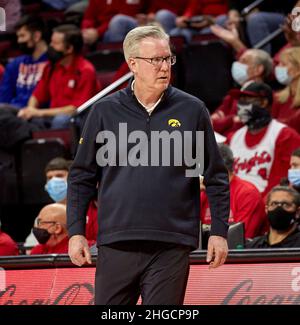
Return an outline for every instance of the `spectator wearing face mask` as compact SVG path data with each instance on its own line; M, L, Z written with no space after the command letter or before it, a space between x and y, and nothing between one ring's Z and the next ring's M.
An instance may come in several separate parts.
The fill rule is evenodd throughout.
M46 182L45 186L45 190L49 196L54 202L66 205L67 187L67 181L70 165L71 167L71 162L61 157L58 157L51 160L47 165L45 169ZM89 207L86 217L86 237L91 243L96 241L98 229L97 216L97 212L98 210L96 200L91 200ZM28 248L32 247L37 244L37 240L32 231L26 239L24 246ZM38 226L37 225L37 220L35 220L34 227Z
M249 49L242 54L238 61L234 62L231 70L233 79L243 88L250 82L254 81L257 82L263 82L268 80L273 68L271 56L265 51L257 49ZM229 92L220 105L211 116L212 123L215 131L226 136L232 132L240 128L242 124L237 114L237 99L232 96L230 92Z
M69 242L66 226L66 205L59 203L55 203L46 206L41 210L38 216L37 221L37 227L33 227L33 233L37 240L39 244L31 250L31 255L40 254L64 254L68 252L68 240Z
M45 40L45 26L43 20L40 18L32 16L23 16L16 26L16 31L17 41L19 48L23 54L17 57L7 64L0 87L0 103L2 107L9 105L17 109L20 109L26 106L29 99L38 82L41 78L47 61L47 44Z
M100 86L97 81L95 69L91 63L82 56L83 41L80 29L73 25L62 25L55 28L52 33L51 42L48 51L49 64L45 67L43 75L28 102L27 107L18 112L18 117L33 122L42 129L47 128L58 129L68 128L71 116L79 106L96 94ZM42 108L45 104L48 108Z
M59 158L55 158L48 163L45 169L45 171L47 182L45 186L45 189L51 198L54 202L59 203L66 204L67 186L67 179L70 166L71 162L66 160L63 158L57 157Z
M229 139L229 143L235 159L234 166L234 171L237 176L254 184L264 197L272 188L280 183L281 178L286 176L289 168L290 157L293 151L300 146L300 136L296 131L281 123L271 117L271 109L273 96L272 89L266 84L253 82L240 91L232 92L232 95L238 97L238 115L244 126L233 134Z
M269 233L263 236L255 238L246 244L246 248L291 248L300 247L300 232L298 228L298 219L300 215L300 196L298 192L293 189L288 187L279 186L272 189L268 195L267 199L266 210L267 215L270 225L270 229Z
M292 187L297 191L300 193L300 147L299 147L292 153L290 161L290 168L288 171L288 179L291 187Z
M275 94L274 101L272 109L272 116L283 123L284 123L298 131L300 134L300 47L292 47L285 50L281 53L280 59L280 63L275 68L275 75L277 80L283 85L285 85L285 88Z

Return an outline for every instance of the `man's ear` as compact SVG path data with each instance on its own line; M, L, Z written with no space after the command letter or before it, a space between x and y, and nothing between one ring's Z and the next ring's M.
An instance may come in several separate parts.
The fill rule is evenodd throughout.
M268 207L269 206L265 205L265 213L268 214Z
M258 64L260 65L257 65L257 69L258 75L263 76L264 72L264 68L265 69L263 65L262 64Z
M136 62L133 58L129 58L127 62L129 68L134 74L136 71Z
M264 98L261 100L261 105L263 108L267 108L269 104L269 103L268 99Z
M73 54L74 53L74 49L73 45L70 45L66 47L66 51L65 54L70 55L68 54Z
M35 31L33 34L33 40L36 42L40 41L42 38L42 33L39 31Z
M54 233L57 235L61 234L63 232L63 228L61 224L60 223L56 223L55 225L55 229Z

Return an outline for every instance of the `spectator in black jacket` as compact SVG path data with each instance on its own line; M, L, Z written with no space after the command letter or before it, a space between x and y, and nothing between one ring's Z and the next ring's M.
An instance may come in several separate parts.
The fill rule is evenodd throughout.
M227 254L227 236L229 208L229 188L227 171L220 156L206 106L198 99L170 86L171 65L175 64L176 57L172 55L169 44L169 37L161 28L154 26L145 26L134 29L127 34L124 43L125 58L134 77L128 88L117 92L99 101L91 111L85 126L77 154L69 174L67 203L68 209L68 228L70 239L69 254L74 264L81 266L86 262L90 263L90 254L84 233L86 209L98 182L100 184L98 193L99 213L98 253L95 294L95 304L136 304L140 293L144 304L182 304L189 272L189 252L198 247L199 223L199 173L203 173L207 193L211 206L212 222L211 235L208 245L207 262L214 268L224 264ZM186 157L190 156L188 146L198 158L187 163ZM199 141L199 131L204 131L203 146ZM203 167L203 172L194 168L199 164Z
M254 238L254 239L246 244L246 248L291 248L300 247L300 232L298 228L298 222L300 214L300 196L298 192L289 187L277 186L270 191L267 198L266 212L270 223L270 229L269 233L263 236Z

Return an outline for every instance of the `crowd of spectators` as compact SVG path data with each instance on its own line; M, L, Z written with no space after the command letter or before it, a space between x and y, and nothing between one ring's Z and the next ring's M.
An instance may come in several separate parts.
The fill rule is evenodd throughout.
M99 45L103 46L123 41L126 34L138 25L159 24L173 37L182 37L187 48L196 36L210 34L230 46L234 57L231 70L233 86L219 105L211 110L211 120L215 131L224 137L226 144L220 145L220 151L228 170L231 194L229 223L243 222L245 227L246 247L300 247L299 233L300 207L299 195L300 185L300 31L295 28L294 20L300 18L292 14L292 9L300 6L300 1L273 1L265 0L262 6L247 12L243 9L254 1L243 1L205 0L172 1L144 0L131 1L125 0L69 0L43 1L40 8L65 14L72 12L80 16L80 24L66 24L63 20L50 30L47 21L42 15L22 15L22 1L0 1L0 7L7 9L7 28L4 36L14 31L20 56L1 59L0 70L0 120L14 120L27 125L30 131L68 128L71 117L81 105L102 89L95 67L86 59L86 54L96 50ZM33 254L50 253L66 253L68 239L66 227L66 197L69 162L60 157L49 162L45 169L45 188L54 203L43 207L36 218L32 231L25 243L25 248ZM97 234L97 193L88 209L86 234L91 246L95 243ZM11 237L0 229L0 255L17 255L20 251ZM271 42L264 43L261 48L256 48L257 44L279 28L283 30L285 41L278 52L274 53ZM201 187L201 220L203 224L210 224L209 204L205 191L205 178ZM0 135L5 130L3 122L0 126ZM127 71L123 64L121 74Z

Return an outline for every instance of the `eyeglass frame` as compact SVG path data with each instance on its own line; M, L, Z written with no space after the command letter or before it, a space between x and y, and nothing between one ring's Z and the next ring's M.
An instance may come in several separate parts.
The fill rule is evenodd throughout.
M164 61L168 64L172 66L176 64L176 55L168 55L170 56L162 57L155 57L151 58L143 57L136 56L138 57L132 57L135 59L139 59L144 60L149 63L156 67L160 67L163 63ZM160 59L161 61L161 62L156 64L154 63L153 62L154 59ZM174 61L172 64L172 60ZM170 60L170 62L167 61ZM151 61L148 61L149 60Z
M45 221L37 219L37 224L38 228L40 225L47 224L55 224L58 222L54 221Z
M294 202L278 201L274 201L269 204L267 204L268 209L270 206L272 209L276 209L279 205L280 206L285 210L288 210L292 208L294 204L296 207L296 203Z

